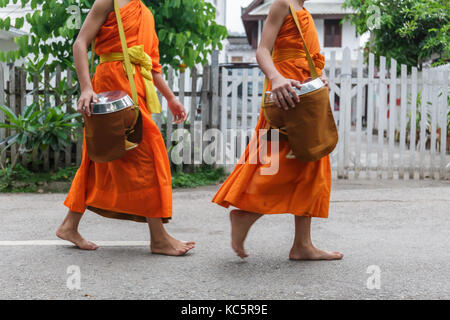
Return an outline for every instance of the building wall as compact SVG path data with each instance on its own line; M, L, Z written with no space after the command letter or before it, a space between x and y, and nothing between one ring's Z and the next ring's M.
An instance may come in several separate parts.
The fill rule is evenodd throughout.
M228 0L205 0L210 3L213 4L216 9L216 22L221 25L226 26L226 1ZM226 55L225 50L220 51L219 59L219 63L225 63L226 61ZM227 46L228 42L226 39L222 42L223 49ZM232 0L235 1L237 0Z
M321 48L321 51L327 61L331 58L331 51L336 51L336 60L341 62L342 56L343 48L348 47L351 49L352 57L351 55L353 61L356 61L357 57L358 51L361 45L361 37L357 37L355 31L355 27L350 24L349 22L345 22L342 27L342 47L324 47L324 19L319 19L314 19ZM232 63L232 57L239 56L243 56L243 62L252 63L256 63L255 51L249 45L248 48L243 49L239 50L233 47L228 46L227 50L227 54L226 63Z
M336 51L336 60L342 60L342 56L343 48L350 47L352 60L356 60L357 58L358 50L361 46L361 37L356 36L356 32L355 27L348 22L344 22L342 26L342 47L324 47L324 19L314 19L316 27L321 48L321 52L325 55L327 61L331 55L331 51Z
M236 49L228 49L226 55L226 63L257 63L256 58L256 54L255 50L251 49L240 49L242 50ZM242 61L233 61L233 58L237 58L235 59L242 57Z

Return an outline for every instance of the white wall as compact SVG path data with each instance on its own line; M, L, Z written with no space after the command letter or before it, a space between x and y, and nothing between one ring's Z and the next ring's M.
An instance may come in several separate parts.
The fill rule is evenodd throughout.
M348 47L351 49L351 57L353 61L357 60L358 49L362 46L362 40L360 36L356 36L355 27L348 22L344 22L342 26L342 47L324 47L324 19L314 19L316 27L321 48L321 51L324 55L326 60L330 59L330 51L336 51L336 60L341 61L342 57L343 48Z
M255 50L228 50L227 53L227 63L232 63L232 58L235 57L243 57L243 63L257 63Z

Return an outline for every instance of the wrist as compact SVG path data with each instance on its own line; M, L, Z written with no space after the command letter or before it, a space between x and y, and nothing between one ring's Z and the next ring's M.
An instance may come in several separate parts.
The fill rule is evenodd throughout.
M91 83L84 83L80 82L80 90L81 92L88 91L93 91L93 88Z
M284 79L280 74L278 74L268 77L269 81L273 83L274 82Z
M177 101L177 97L175 95L171 94L168 98L167 96L166 99L169 104L172 103L176 102Z

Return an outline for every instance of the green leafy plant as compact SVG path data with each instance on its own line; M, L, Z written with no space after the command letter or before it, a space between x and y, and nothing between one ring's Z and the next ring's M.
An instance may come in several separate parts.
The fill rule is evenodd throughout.
M20 154L33 151L39 148L43 150L49 147L55 151L59 150L64 146L68 146L72 140L72 136L76 134L76 129L82 124L76 120L81 114L71 114L64 112L61 106L51 107L48 102L43 104L42 108L35 102L25 108L23 114L16 115L11 109L3 105L0 105L0 112L4 113L6 122L0 122L0 128L4 128L9 130L11 134L4 139L0 140L0 151L4 152L14 145L18 146L18 153L11 160L12 167L14 167Z
M222 167L215 168L209 165L203 165L199 167L195 167L192 173L174 172L172 178L172 184L173 188L189 188L206 185L212 185L223 182L227 175L225 171Z
M43 192L45 188L48 191L54 191L55 188L51 187L52 183L57 182L63 182L63 190L70 188L70 183L73 179L77 171L78 167L68 167L52 172L33 172L24 167L20 163L13 167L9 164L3 168L0 169L0 192ZM55 191L61 191L61 189L57 188Z
M197 63L205 63L212 50L222 47L221 42L227 35L226 27L216 24L215 19L215 7L204 0L191 0L187 1L175 0L146 0L142 1L153 11L156 27L160 41L160 59L162 65L170 65L177 70L192 67ZM31 26L30 34L15 39L19 50L6 52L0 52L0 60L9 62L33 54L37 57L41 55L45 57L51 55L54 59L49 65L51 72L59 64L65 69L74 69L72 47L79 30L70 23L74 17L83 22L95 0L85 0L81 1L69 0L21 0L22 7L29 4L33 12L15 20L14 27L20 29L26 20ZM8 30L11 25L10 17L0 18L0 29ZM17 3L17 0L1 0L0 7L5 7L11 3ZM75 13L68 10L71 6L78 8ZM39 10L38 5L43 5Z
M401 63L411 66L416 66L421 70L424 60L435 59L433 65L441 65L449 62L450 56L450 8L448 1L436 0L399 0L395 1L377 0L345 0L343 7L356 9L356 14L348 15L346 19L355 25L357 33L362 34L371 30L371 39L366 44L366 49L378 56L382 55L387 57L388 67L390 63L390 59L393 58L398 61L398 71ZM370 21L375 21L379 24L372 28ZM379 10L379 16L375 10Z
M20 165L13 167L9 163L9 165L0 169L0 192L11 192L14 188L19 189L25 191L29 191L33 192L34 188L30 189L27 183L22 183L23 180L27 180L31 175L31 173ZM20 181L20 183L16 182Z
M71 183L77 171L78 167L68 167L52 172L32 172L19 163L14 167L10 164L0 169L0 192L61 192L69 189ZM223 168L215 168L208 165L204 165L200 167L196 167L192 173L173 172L172 177L172 188L186 188L217 184L222 182L226 178L227 174ZM55 186L56 182L60 186Z
M208 57L215 48L222 49L221 41L225 39L227 35L227 31L225 27L217 24L215 21L215 9L212 4L203 0L184 1L178 0L165 0L161 1L151 0L146 0L146 5L150 7L154 13L156 26L158 34L160 51L162 54L161 61L163 65L168 64L175 68L183 70L187 67L190 68L199 63L206 64Z

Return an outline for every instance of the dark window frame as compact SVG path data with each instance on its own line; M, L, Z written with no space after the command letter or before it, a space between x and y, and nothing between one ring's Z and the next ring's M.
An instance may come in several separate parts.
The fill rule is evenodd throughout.
M342 28L341 19L324 19L324 47L342 47Z

